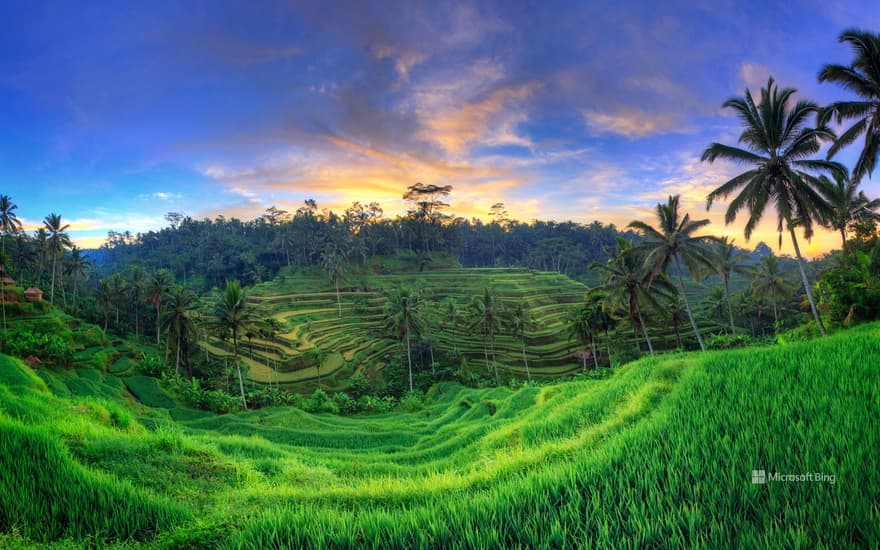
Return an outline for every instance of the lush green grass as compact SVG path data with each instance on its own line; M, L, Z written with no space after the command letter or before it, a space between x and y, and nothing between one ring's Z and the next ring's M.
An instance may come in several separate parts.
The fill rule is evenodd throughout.
M815 341L737 351L669 355L628 364L604 380L584 380L518 389L468 389L448 382L434 387L420 410L344 417L279 407L223 416L165 412L103 398L56 397L18 361L4 361L0 383L0 427L3 468L12 473L2 483L3 530L18 529L0 544L22 540L88 539L181 548L482 547L869 547L880 545L880 372L880 325L870 325ZM835 476L836 483L751 483L751 471L790 474L817 472ZM53 507L18 501L27 494L52 494Z

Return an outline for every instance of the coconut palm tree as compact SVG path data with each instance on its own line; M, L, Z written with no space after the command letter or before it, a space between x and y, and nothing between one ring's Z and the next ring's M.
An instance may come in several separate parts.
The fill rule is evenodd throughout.
M581 351L582 365L583 371L587 371L587 365L586 361L587 353L587 347L589 347L596 369L599 366L595 343L595 339L596 327L592 324L598 308L585 303L570 308L566 317L566 323L569 339L575 339L582 347Z
M331 281L335 285L338 309L338 317L341 317L341 303L339 285L345 273L346 264L348 260L348 251L341 238L329 239L328 240L321 258L321 264Z
M754 273L751 284L754 296L760 299L769 297L771 302L774 316L774 323L778 323L779 319L779 309L778 304L779 300L789 296L795 287L784 275L780 268L780 265L777 257L773 255L762 256L758 269Z
M83 256L81 249L75 246L73 246L65 269L67 273L73 280L73 307L75 311L77 307L77 300L78 280L82 277L87 277L89 268L92 266L87 257Z
M833 158L840 150L856 141L860 136L864 135L864 142L859 156L853 169L852 178L857 184L866 174L871 175L880 153L880 34L854 29L847 29L840 35L839 42L850 44L856 56L850 65L831 64L823 66L818 75L819 82L834 82L851 91L862 99L855 101L842 101L833 103L822 111L821 123L826 123L836 117L838 124L848 119L852 119L856 122L836 140L828 152L828 159Z
M0 244L0 254L4 259L6 258L5 245L7 235L15 233L21 229L22 225L15 212L18 206L14 204L9 196L5 195L0 195L0 229L3 233L0 237L2 244ZM5 292L0 287L0 304L2 304L2 312L3 328L5 332L7 327L5 305ZM4 273L4 270L0 269L0 273Z
M48 247L49 253L52 258L52 272L50 298L50 303L54 304L54 293L58 259L72 244L69 237L65 232L69 228L69 224L63 224L61 216L52 212L43 221L48 237Z
M645 263L651 270L650 286L658 274L665 273L670 265L674 266L682 299L695 335L702 351L706 349L701 335L694 319L687 296L682 273L682 261L686 264L693 278L702 270L711 266L710 255L706 244L715 237L694 234L710 223L708 219L698 220L691 220L689 214L679 215L679 195L669 197L666 204L658 203L656 209L659 225L655 228L642 221L632 221L628 227L635 229L643 235L644 241L638 246L643 250Z
M233 362L237 372L243 408L247 410L247 404L240 365L238 349L240 337L253 327L260 325L262 321L254 307L247 302L247 294L241 287L239 282L228 280L224 291L216 297L210 307L206 317L205 326L222 338L231 337L233 349Z
M411 350L411 337L413 333L419 333L424 326L425 302L422 288L417 284L416 286L401 286L386 294L387 300L384 313L387 327L398 340L406 343L410 392L414 392Z
M170 271L163 269L159 269L153 275L147 283L147 299L156 308L156 345L160 345L160 332L161 334L160 321L162 300L166 293L171 289L174 284L174 278Z
M650 354L654 354L653 345L647 332L642 306L659 307L659 297L666 297L675 293L674 287L669 284L665 277L657 277L650 285L651 270L647 268L643 258L629 240L617 236L617 253L605 263L593 262L589 269L599 271L603 288L607 294L605 306L609 312L622 311L632 327L635 343L640 352L639 330L646 341Z
M140 306L143 301L145 292L145 287L146 283L142 269L138 266L134 266L131 270L130 277L128 283L128 295L134 308L135 326L135 332L136 340L140 342Z
M523 301L517 301L515 305L510 309L506 319L505 318L507 328L521 343L521 350L528 381L532 382L525 346L525 333L536 329L537 324L529 310Z
M711 262L711 270L722 278L725 299L727 304L728 315L730 324L731 334L735 333L735 325L734 321L730 290L730 279L733 274L748 276L751 270L742 262L747 258L734 244L734 240L727 237L721 237L712 249Z
M125 306L128 293L128 286L125 280L120 273L114 273L109 280L108 287L111 298L111 301L115 309L115 330L119 331L119 317L120 305Z
M452 297L446 297L440 304L441 319L440 317L441 330L449 327L451 331L453 347L453 351L457 353L457 329L461 313L461 309L457 301Z
M796 228L802 226L805 239L812 237L814 221L826 219L830 209L819 191L820 183L818 176L824 173L836 173L846 177L846 168L838 162L809 158L819 151L823 140L832 140L837 136L826 126L821 124L816 128L808 127L809 119L820 110L815 103L803 100L790 105L795 90L789 88L780 90L771 77L761 92L760 102L756 104L749 90L745 90L745 96L728 99L723 107L731 109L740 117L744 127L738 141L745 148L713 143L703 152L702 160L710 162L720 159L732 161L749 167L746 171L734 177L707 195L707 209L717 200L736 194L729 204L725 216L725 223L732 223L741 210L748 210L748 218L744 232L747 241L770 203L776 209L780 246L783 230L787 228L791 237L806 294L815 320L823 336L825 329L815 304L797 239Z
M175 343L175 375L178 374L182 356L191 343L198 340L198 324L199 304L196 295L188 289L178 286L169 286L163 293L163 298L166 303L166 311L158 320L159 330L165 333L169 341ZM183 358L190 376L193 375L188 360L184 354Z
M113 306L113 294L111 289L110 282L105 277L99 280L96 298L97 300L97 308L104 318L103 330L106 332L108 325L110 313Z
M494 344L496 334L501 331L504 314L500 303L494 290L486 287L483 294L474 296L469 305L470 329L478 331L484 338L484 354L487 370L490 368L488 359L491 351L492 362L496 383L500 383Z
M858 190L859 183L852 179L847 179L837 174L833 181L825 176L821 176L819 191L832 209L823 224L830 228L839 231L842 239L842 245L845 249L847 242L847 232L853 224L865 221L876 222L880 221L880 213L876 212L880 207L880 199L869 200L863 191Z

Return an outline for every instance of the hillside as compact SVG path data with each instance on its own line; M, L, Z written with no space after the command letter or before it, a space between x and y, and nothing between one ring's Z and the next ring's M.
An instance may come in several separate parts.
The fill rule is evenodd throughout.
M106 541L163 548L381 547L643 547L647 546L782 547L875 546L880 543L880 432L875 423L880 414L880 326L874 323L817 341L736 351L668 355L627 364L605 380L584 380L518 389L467 389L449 382L434 387L416 411L342 417L277 407L225 416L174 413L175 403L157 387L141 388L141 403L122 389L86 398L69 396L70 377L34 372L19 360L0 356L0 532L0 546L67 540L71 544ZM835 482L752 484L752 470L797 474L813 472L834 476ZM98 388L119 386L116 376L95 371L89 375Z
M423 272L381 269L377 267L353 274L341 292L341 317L338 308L335 290L323 272L317 269L304 270L255 287L250 298L268 316L276 320L284 328L269 339L254 337L242 341L249 380L260 383L311 383L318 379L318 361L323 384L332 387L343 387L346 379L356 372L362 372L370 378L376 378L391 357L399 352L398 342L386 336L383 309L387 301L383 293L402 284L423 283L431 301L436 304L449 297L457 301L462 311L457 328L437 310L435 323L427 333L438 350L459 352L475 368L484 368L484 339L462 325L467 303L486 288L494 289L503 304L524 303L535 318L539 328L526 334L526 353L533 376L549 378L578 371L577 344L568 338L563 322L568 308L583 299L586 286L563 275L517 268L460 268L442 265ZM497 360L505 378L525 379L521 343L511 335L503 333L497 336L495 346ZM231 357L231 344L213 338L203 343L203 349L218 360Z
M260 384L278 383L307 393L316 387L319 374L324 388L344 389L352 375L359 372L371 379L378 378L389 361L400 353L398 342L388 337L383 310L387 300L384 293L404 284L423 284L432 305L433 323L425 333L435 350L460 354L472 369L485 369L484 337L466 327L468 302L486 288L493 289L506 308L521 302L533 317L536 327L525 332L525 354L533 377L545 379L574 374L581 370L580 346L569 336L565 321L569 308L582 302L587 286L564 275L521 268L460 268L453 259L440 256L426 271L418 271L399 258L375 258L366 266L353 266L340 290L341 312L337 305L336 291L324 272L317 268L302 269L293 274L283 272L275 280L254 286L249 297L266 316L276 320L281 329L267 339L253 334L241 341L242 362L247 368L247 379ZM496 357L503 379L526 380L522 345L518 338L505 331L496 336L495 347ZM674 329L666 322L657 320L650 323L649 331L657 349L675 349ZM215 360L231 364L232 343L211 337L201 343L202 351ZM623 327L613 333L614 352L630 353L635 346L630 329ZM457 323L453 323L439 305L447 298L455 299L460 311ZM687 287L690 298L696 304L706 292L703 285L694 282ZM724 330L718 324L700 318L700 326L704 333ZM430 369L428 357L416 363L418 369ZM606 350L600 349L600 363L608 365ZM680 326L685 341L692 339L687 327Z

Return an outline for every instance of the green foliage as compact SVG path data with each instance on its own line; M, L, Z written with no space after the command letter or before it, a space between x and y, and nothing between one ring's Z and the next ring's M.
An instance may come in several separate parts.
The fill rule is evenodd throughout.
M728 349L745 347L755 342L752 338L744 334L738 334L732 335L725 333L720 333L709 336L706 340L707 349Z
M36 332L26 329L7 332L2 342L2 353L20 357L36 356L43 362L58 366L68 366L73 359L74 355L67 338L62 335L43 332Z

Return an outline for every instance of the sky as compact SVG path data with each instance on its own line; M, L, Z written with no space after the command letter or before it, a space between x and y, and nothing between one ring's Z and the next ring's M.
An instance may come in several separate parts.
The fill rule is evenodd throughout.
M404 188L417 182L453 186L450 210L461 216L486 218L492 204L503 201L514 218L612 222L622 227L634 219L653 220L654 204L678 193L691 217L711 219L711 233L736 237L738 244L752 249L762 239L776 248L775 217L769 214L747 244L742 234L745 219L723 225L724 202L706 212L705 195L738 171L735 165L700 163L700 154L711 142L736 143L739 121L720 107L727 98L760 88L770 74L783 86L822 104L852 96L833 84L819 84L816 76L823 63L849 63L852 52L836 38L848 26L880 31L880 9L873 0L534 2L299 1L287 2L0 2L0 193L10 195L28 229L35 229L50 211L61 214L74 241L84 247L101 245L109 230L140 232L165 227L164 215L172 210L197 218L224 216L251 220L273 205L293 212L309 197L321 207L340 211L354 202L378 201L389 216L404 211ZM822 231L801 248L811 257L839 245L839 237ZM870 196L880 195L880 174L862 184ZM837 157L851 167L857 153L854 147Z

